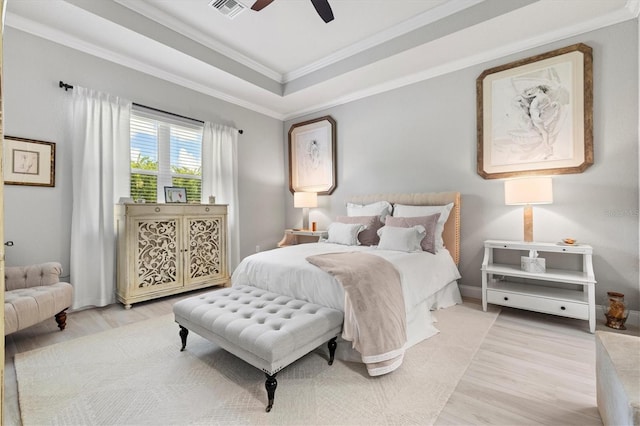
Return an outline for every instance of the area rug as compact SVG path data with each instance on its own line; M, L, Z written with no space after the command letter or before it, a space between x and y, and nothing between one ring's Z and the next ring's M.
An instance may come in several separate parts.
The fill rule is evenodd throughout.
M171 314L16 355L15 361L21 414L24 425L179 425L288 424L293 425L326 424L331 425L432 424L446 403L497 316L499 311L483 312L478 304L464 304L436 312L440 333L408 350L403 365L391 374L369 378L364 365L337 360L333 366L328 366L325 348L318 349L279 372L274 408L270 413L265 413L266 397L264 374L194 333L190 333L186 351L180 352L178 329Z

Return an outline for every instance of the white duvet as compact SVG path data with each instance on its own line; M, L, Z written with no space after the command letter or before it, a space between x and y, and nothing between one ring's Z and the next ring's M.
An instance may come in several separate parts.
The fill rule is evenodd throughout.
M248 285L291 297L344 311L345 300L343 287L333 276L306 261L306 257L317 254L360 251L379 256L391 262L399 272L402 284L404 301L408 313L416 306L455 280L460 278L459 272L447 249L439 250L436 255L426 252L410 253L378 249L374 247L364 246L348 246L323 242L289 246L254 254L243 259L232 275L232 285Z

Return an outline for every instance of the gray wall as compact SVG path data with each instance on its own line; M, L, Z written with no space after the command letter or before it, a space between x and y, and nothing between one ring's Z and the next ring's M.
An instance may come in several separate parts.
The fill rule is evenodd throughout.
M288 188L287 132L291 124L330 113L338 122L338 187L332 196L320 197L320 207L311 211L311 218L324 227L337 215L345 212L344 203L349 195L382 192L461 191L463 199L461 272L463 285L479 287L483 240L491 238L522 239L522 209L504 205L502 180L484 180L476 174L475 79L486 68L579 42L589 44L594 50L594 134L595 164L582 174L554 176L555 204L535 207L535 240L556 241L567 235L595 246L594 264L597 281L597 303L603 304L606 291L615 290L625 293L631 309L639 310L638 267L638 21L630 21L496 60L284 123L190 90L12 29L7 27L4 45L4 88L6 135L57 142L56 188L5 186L5 239L15 241L16 246L7 250L7 265L13 265L58 259L68 272L71 201L71 147L64 141L64 100L67 94L57 87L58 80L106 91L143 104L200 119L230 124L246 131L239 139L241 256L254 252L257 245L264 249L272 248L281 237L283 228L301 225L301 212L295 209Z
M56 184L54 188L30 187L5 185L5 239L15 241L15 246L6 249L6 265L19 265L47 261L60 261L65 271L69 271L70 228L72 198L71 165L71 145L64 137L65 99L71 95L58 87L59 80L118 95L137 103L195 118L234 126L244 130L244 134L239 136L239 185L241 252L242 257L254 252L257 244L267 248L274 247L281 237L284 226L284 156L282 140L283 121L271 118L75 50L58 45L12 28L5 28L4 41L4 87L5 135L56 142ZM256 220L255 211L269 212Z
M571 236L594 247L594 267L597 281L596 303L605 304L606 291L616 290L625 294L630 307L635 310L640 309L638 262L638 23L634 20L482 64L284 123L285 146L287 132L292 124L323 115L331 115L337 122L337 190L330 196L320 197L318 209L312 209L311 216L324 229L336 215L345 213L345 202L349 195L384 192L458 191L462 192L461 285L480 287L480 271L484 239L522 240L522 207L504 206L503 180L484 180L476 172L476 78L484 69L580 42L593 47L594 69L594 140L595 164L581 174L559 175L553 178L554 204L534 207L534 240L552 242ZM288 227L300 226L302 213L294 208L291 195L286 187ZM573 267L579 266L579 259L558 259L551 260Z

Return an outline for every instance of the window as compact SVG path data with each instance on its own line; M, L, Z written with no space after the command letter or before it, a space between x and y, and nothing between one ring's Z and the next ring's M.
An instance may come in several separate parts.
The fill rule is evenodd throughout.
M147 202L164 202L164 186L186 187L187 200L200 202L201 198L202 166L202 124L194 120L183 119L135 105L131 113L130 138L131 197L135 200L143 199Z

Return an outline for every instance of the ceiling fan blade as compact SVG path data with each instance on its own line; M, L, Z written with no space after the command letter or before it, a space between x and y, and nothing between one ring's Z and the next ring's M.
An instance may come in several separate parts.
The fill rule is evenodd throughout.
M273 2L275 0L258 0L253 4L254 5L250 8L255 11L259 11Z
M317 12L326 24L331 21L335 18L334 17L332 10L329 4L328 0L311 0L312 3Z

